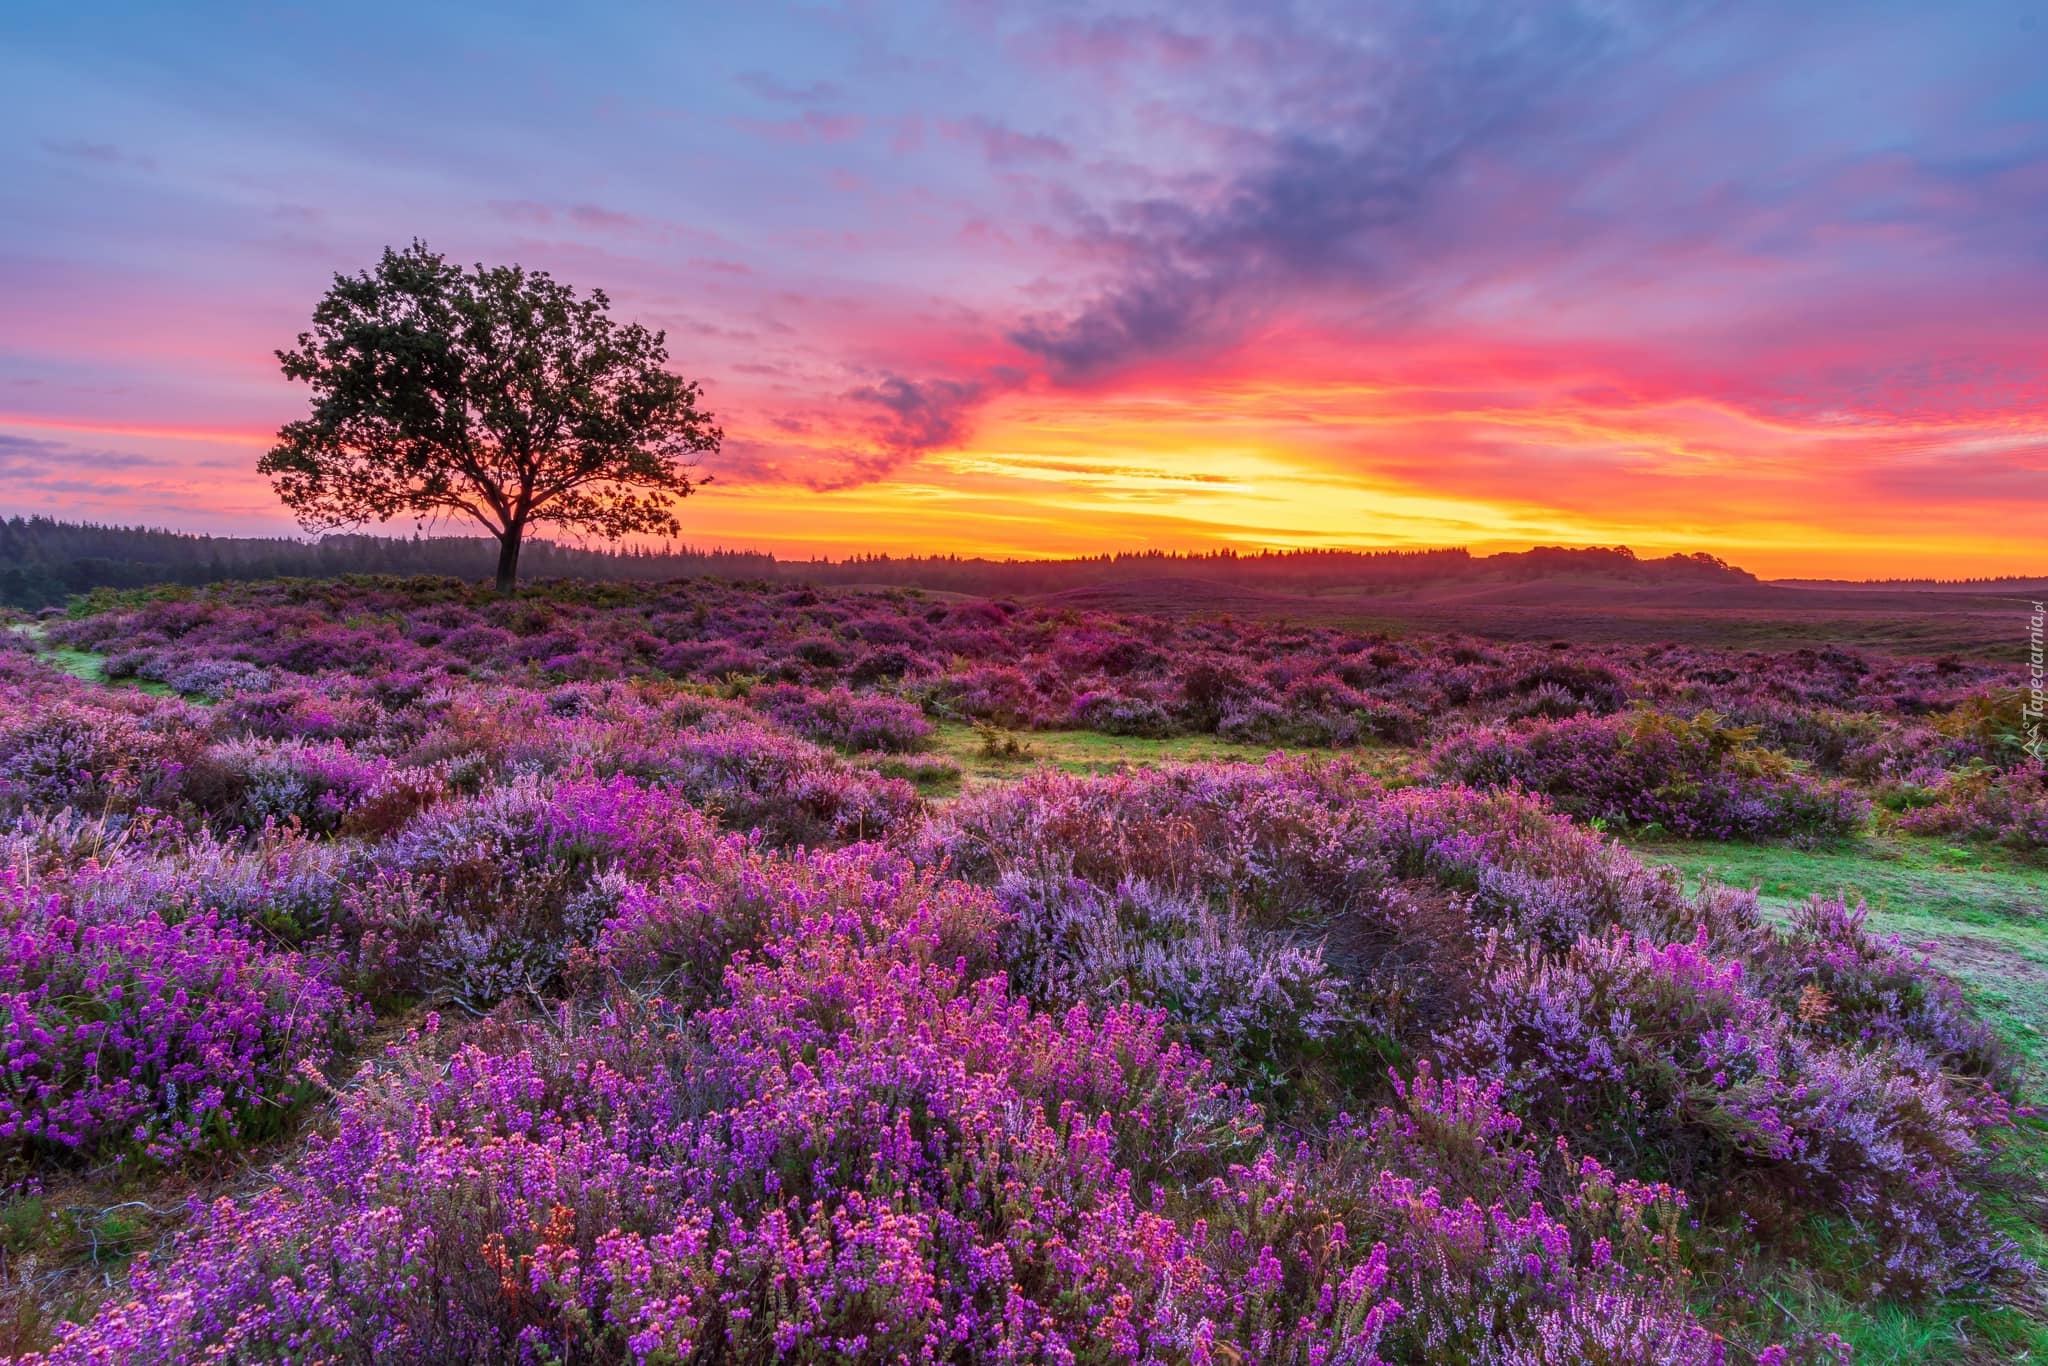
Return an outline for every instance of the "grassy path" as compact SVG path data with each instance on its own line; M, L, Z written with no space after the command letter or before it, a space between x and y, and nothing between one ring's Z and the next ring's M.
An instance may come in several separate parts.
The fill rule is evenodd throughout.
M162 683L136 679L111 680L106 677L103 654L61 646L52 646L46 642L42 625L38 623L17 623L8 628L34 641L38 659L63 672L87 682L115 688L128 687L156 695L173 696L175 691Z

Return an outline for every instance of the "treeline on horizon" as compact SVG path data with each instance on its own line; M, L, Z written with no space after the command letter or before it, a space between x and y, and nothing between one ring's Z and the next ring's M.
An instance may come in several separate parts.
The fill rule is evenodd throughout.
M527 544L523 566L529 577L655 581L694 576L839 585L876 584L988 595L1044 593L1145 578L1184 577L1303 592L1340 588L1405 586L1435 580L1542 577L1570 572L1635 579L1755 582L1754 576L1706 553L1640 560L1627 547L1544 548L1480 557L1461 547L1415 550L1128 551L1064 560L999 560L954 556L855 555L842 560L780 560L768 553L679 547L596 549L539 540ZM283 537L231 537L16 516L0 520L0 605L32 611L94 589L354 574L443 575L467 579L490 577L496 548L486 539L456 536L328 535L312 541Z

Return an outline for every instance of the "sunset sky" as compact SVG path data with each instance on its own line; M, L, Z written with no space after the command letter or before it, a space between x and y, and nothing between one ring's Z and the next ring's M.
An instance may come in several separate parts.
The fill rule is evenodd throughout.
M516 261L611 293L616 312L666 329L676 369L700 378L729 435L712 490L685 507L688 541L799 554L867 551L1061 555L1131 547L1632 544L1640 553L1708 549L1764 574L2048 573L2048 7L2039 2L1333 3L662 5L284 5L24 3L0 19L0 511L266 534L293 526L253 465L307 398L275 364L331 278L417 236L462 261Z

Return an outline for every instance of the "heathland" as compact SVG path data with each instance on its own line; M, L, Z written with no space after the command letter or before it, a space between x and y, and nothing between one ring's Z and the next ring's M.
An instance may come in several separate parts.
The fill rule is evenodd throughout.
M95 592L13 626L0 657L0 1185L0 1351L55 1361L1786 1363L2039 1360L2048 1132L2031 1108L2048 1079L2048 781L2029 743L2020 612L2001 587L1773 587L1709 558L1631 562L1564 557L1395 564L1353 590L1315 581L1309 559L1234 574L1188 560L1009 585L903 587L870 561L861 587L779 581L543 582L504 598L453 578L385 576Z

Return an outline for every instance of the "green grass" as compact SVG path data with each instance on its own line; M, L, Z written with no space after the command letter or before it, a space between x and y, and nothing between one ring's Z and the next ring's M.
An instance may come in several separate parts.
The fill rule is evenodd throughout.
M1014 780L1044 765L1077 774L1108 773L1127 766L1152 766L1176 762L1217 761L1259 761L1279 751L1277 746L1230 742L1209 734L1163 738L1116 736L1077 730L998 732L1014 741L1022 752L1015 758L996 758L987 752L981 731L968 723L941 721L935 723L936 751L953 759L961 767L966 786ZM1402 777L1410 766L1412 752L1388 748L1362 748L1342 751L1343 755L1389 778ZM1330 750L1307 751L1329 755Z
M970 724L942 721L935 724L936 749L960 764L967 785L1013 780L1044 764L1079 774L1109 772L1126 765L1152 765L1176 761L1229 760L1244 761L1260 759L1272 752L1271 747L1230 743L1211 735L1176 737L1165 739L1105 735L1086 731L1044 731L1014 732L1014 738L1024 753L1017 759L994 758L985 752L981 733Z
M2048 1096L2048 870L1996 851L1912 837L1873 835L1817 851L1765 845L1631 841L1645 859L1679 868L1689 879L1705 877L1756 888L1767 911L1783 912L1817 894L1866 902L1872 927L1927 946L1932 959L1960 982L1973 1002L2025 1059L2034 1103ZM1868 1304L1843 1299L1811 1276L1781 1271L1764 1284L1771 1303L1789 1322L1838 1334L1854 1348L1857 1366L1895 1366L1934 1361L1964 1366L1996 1362L2048 1362L2048 1307L2035 1289L1947 1298L1926 1305ZM1997 1165L2014 1180L1995 1181L1982 1195L1988 1215L2038 1263L2048 1267L2048 1206L2038 1179L2048 1172L2048 1122L2032 1118L2007 1139Z
M40 661L86 682L113 688L131 688L156 696L174 696L175 691L163 683L137 679L110 680L105 675L103 654L47 644L42 626L34 623L18 623L8 628L34 641Z
M154 696L175 696L175 690L160 682L138 679L109 680L104 673L104 655L63 647L46 647L39 652L39 658L60 670L88 682L112 688L134 689Z

